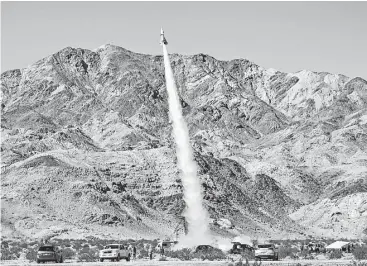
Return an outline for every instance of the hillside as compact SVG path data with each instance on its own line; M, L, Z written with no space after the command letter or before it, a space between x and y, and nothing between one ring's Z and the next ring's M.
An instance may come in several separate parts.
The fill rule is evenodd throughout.
M82 236L150 238L172 236L184 207L180 176L176 164L176 158L169 117L162 56L153 56L135 53L114 45L104 45L94 51L83 49L66 48L35 63L27 68L8 71L1 74L1 175L2 235L36 238L55 235L66 238L78 238ZM245 59L221 61L204 54L185 56L173 54L171 60L184 113L189 129L204 193L204 202L212 220L211 229L214 234L228 237L243 234L260 237L303 237L307 235L349 237L361 237L367 233L367 82L360 78L350 78L343 75L305 71L285 73L271 69L265 69ZM223 226L227 218L233 226Z

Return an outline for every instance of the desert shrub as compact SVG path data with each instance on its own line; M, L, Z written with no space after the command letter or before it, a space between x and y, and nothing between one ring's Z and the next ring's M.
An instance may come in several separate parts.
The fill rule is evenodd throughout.
M301 251L299 256L303 258L305 258L309 256L309 252L307 250L303 250Z
M254 260L255 258L255 256L254 251L246 250L244 250L241 254L242 258L244 258L246 260Z
M82 261L91 262L98 261L99 258L98 253L99 252L94 249L90 249L89 246L87 247L83 247L80 251L78 255L78 261Z
M338 250L336 250L332 251L329 255L329 258L332 259L338 259L342 258L343 254L342 251Z
M13 246L12 245L9 249L9 251L13 256L14 254L14 258L19 258L20 256L20 254L23 250L23 248L20 248L17 244Z
M195 258L199 258L203 260L207 260L211 261L216 260L223 260L227 258L226 254L221 250L219 249L214 248L214 249L207 251L205 251L193 253L193 257Z
M78 250L81 249L83 240L75 240L73 243L73 245L74 249Z
M286 246L285 247L281 246L280 248L279 246L279 258L282 259L288 257L289 257L293 259L297 257L297 252L299 251L295 248L290 247Z
M282 246L287 247L291 247L293 245L293 241L288 239L287 240L283 240L282 242ZM274 243L275 244L276 244L275 240ZM279 242L278 240L277 242Z
M166 250L165 255L172 258L177 258L183 261L190 260L193 258L192 254L191 249L186 248L182 248L184 249L176 250L167 251Z
M84 247L80 250L79 251L80 255L82 253L90 253L91 250L90 250L89 246L85 247Z
M26 255L26 259L30 261L30 262L35 261L36 261L37 257L37 249L29 248L27 253Z
M17 247L24 248L26 249L28 247L27 243L21 243L17 245L19 246Z
M1 249L5 248L9 248L9 241L5 240L1 240Z
M300 258L307 259L314 259L315 257L311 254L310 253L310 252L306 250L302 250L299 254L299 256L294 255L296 256L295 257L296 259Z
M144 249L141 249L140 248L139 253L137 256L138 259L140 259L144 258L149 257L148 251Z
M2 247L1 252L1 257L0 259L3 260L12 260L16 258L15 255L12 254L9 249L5 248L7 249L3 249Z
M176 258L181 259L179 260L185 261L194 259L209 260L211 261L216 260L221 260L226 259L226 255L222 250L214 248L214 249L206 251L193 252L192 250L187 248L185 248L178 250L166 251L165 254L167 257Z
M100 239L93 241L93 244L95 247L96 245L99 250L103 249L103 247L111 243L115 242L117 241L112 241ZM90 241L89 243L91 243Z
M61 246L65 241L62 239L53 239L52 242L55 246L56 245Z
M68 247L63 250L63 254L64 258L69 259L70 259L74 258L76 254L74 250L72 248Z
M100 239L96 237L92 236L87 236L86 239L89 243L95 243L99 241Z
M32 241L28 243L28 246L34 246L39 244L38 241Z
M81 253L83 254L79 254L77 260L77 262L94 262L98 260L98 257L96 260L95 256L91 255L93 254L85 253Z
M367 259L367 245L363 245L365 246L358 246L352 251L352 255L353 254L355 259L360 260L362 260Z
M70 239L63 239L61 244L60 245L64 247L71 247L72 246L71 241Z

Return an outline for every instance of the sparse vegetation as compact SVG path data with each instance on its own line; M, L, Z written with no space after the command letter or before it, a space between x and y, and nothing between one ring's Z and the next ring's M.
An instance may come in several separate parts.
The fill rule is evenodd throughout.
M16 255L11 253L9 249L2 249L1 252L1 260L12 260L17 258Z
M144 249L139 249L139 251L137 257L139 259L141 259L149 257L148 250Z
M367 266L367 263L365 262L360 262L354 261L353 264L353 266Z
M250 260L254 260L255 258L255 256L254 251L246 250L241 253L242 258L246 260L246 259Z
M332 251L329 255L329 258L332 259L339 259L343 257L343 255L342 251L338 250L336 250Z
M209 251L201 252L194 253L194 258L199 258L202 260L207 260L211 261L218 260L223 260L227 258L226 254L221 250L216 248L214 249Z
M299 257L305 259L314 259L314 256L313 255L309 253L310 252L306 250L302 250L299 254Z
M173 258L177 258L183 261L191 260L192 259L191 250L187 248L182 248L184 249L168 251L166 252L166 256Z
M362 260L367 259L367 245L365 245L360 247L358 246L352 251L352 255L353 254L355 259L360 260Z
M194 252L190 249L186 248L183 248L183 249L171 251L168 251L164 254L168 257L175 258L181 259L179 260L185 261L194 259L209 260L211 261L216 260L223 260L227 258L226 254L222 251L222 250L214 248L213 250Z
M11 260L18 259L24 248L20 247L20 244L23 244L19 241L10 241L12 240L6 241L2 241L1 248L1 260Z
M76 253L72 248L68 247L67 246L64 250L63 248L63 255L65 259L73 259L75 257Z
M299 250L295 248L287 246L282 246L280 247L279 248L279 259L283 259L287 257L294 259L297 259L298 257L297 252L298 254Z
M30 261L31 262L36 261L37 257L37 248L28 248L28 251L26 255L26 259Z

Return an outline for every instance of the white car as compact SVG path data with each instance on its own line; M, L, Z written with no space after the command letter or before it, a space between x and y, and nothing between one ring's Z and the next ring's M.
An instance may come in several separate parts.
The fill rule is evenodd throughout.
M121 244L110 244L106 246L105 246L103 250L100 250L99 254L99 258L102 263L105 259L108 259L112 261L118 261L121 259L125 259L126 261L130 261L131 254L130 253L127 247Z
M255 250L255 258L258 259L267 259L278 260L278 251L277 247L273 244L259 244Z

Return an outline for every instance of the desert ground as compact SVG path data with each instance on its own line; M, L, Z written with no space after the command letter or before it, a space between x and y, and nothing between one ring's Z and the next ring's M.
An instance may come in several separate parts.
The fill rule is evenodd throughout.
M137 260L128 262L124 261L116 262L81 262L67 261L63 263L46 263L46 265L54 265L60 266L65 265L69 266L76 265L104 266L121 265L142 265L153 266L157 265L161 266L176 265L183 265L187 266L196 265L216 265L220 266L235 265L236 262L224 261L165 261L151 260L153 261L145 260ZM298 266L315 265L322 266L326 265L335 266L360 265L367 265L367 260L363 260L359 261L355 265L353 260L295 260L273 261L262 261L260 265L277 265ZM8 265L6 266L15 265L38 265L34 262L30 263L25 261L2 261L2 265ZM249 261L251 266L255 261Z

